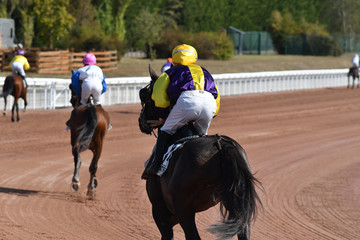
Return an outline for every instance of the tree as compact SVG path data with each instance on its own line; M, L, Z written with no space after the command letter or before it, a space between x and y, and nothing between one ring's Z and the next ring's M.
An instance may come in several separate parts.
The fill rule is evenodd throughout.
M156 13L153 13L145 9L143 9L140 14L136 19L135 24L135 28L134 35L139 39L139 43L146 51L149 58L151 59L155 58L155 54L153 50L154 44L160 41L165 25L163 19L165 17Z
M74 23L75 19L72 15L68 13L67 8L69 4L69 0L33 0L32 11L35 17L35 21L37 33L36 37L44 44L48 47L52 48L54 41L59 39L67 34L72 24Z
M114 37L120 41L123 41L125 38L125 33L126 33L124 16L126 11L132 0L94 0L92 1L96 8L97 16L104 32L107 35Z
M29 48L32 46L32 43L34 35L34 17L29 13L27 8L23 9L19 9L21 15L22 23L22 35L21 39L23 40L24 47Z

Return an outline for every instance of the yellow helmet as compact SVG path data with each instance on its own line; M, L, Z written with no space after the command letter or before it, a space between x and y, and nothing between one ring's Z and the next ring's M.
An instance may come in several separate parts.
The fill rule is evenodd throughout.
M194 47L191 46L186 44L182 44L175 47L172 53L172 59L174 64L187 65L196 63L198 57L197 52Z

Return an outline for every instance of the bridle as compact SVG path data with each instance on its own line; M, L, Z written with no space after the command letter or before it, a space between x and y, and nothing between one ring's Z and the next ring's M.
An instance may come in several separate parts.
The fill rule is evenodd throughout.
M153 100L151 99L152 89L153 83L151 82L139 91L139 95L141 102L142 108L140 114L139 120L139 124L140 130L144 133L151 135L151 133L153 133L155 137L156 135L154 129L158 128L162 126L163 122L157 119L147 119L146 113L148 105L150 105L151 104Z

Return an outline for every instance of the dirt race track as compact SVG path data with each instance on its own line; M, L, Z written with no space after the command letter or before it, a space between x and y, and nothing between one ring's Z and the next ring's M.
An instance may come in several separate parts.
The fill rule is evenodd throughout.
M360 239L360 89L338 88L232 97L223 97L219 116L213 120L209 134L219 133L230 136L236 140L245 148L253 171L263 184L265 192L258 191L264 205L264 211L260 211L252 230L252 240L277 239L281 240L308 239ZM152 148L156 138L140 133L137 120L141 105L118 105L104 108L109 112L114 128L107 134L97 174L99 183L95 199L86 198L86 189L89 179L88 167L90 162L90 151L81 155L83 162L80 173L81 187L79 193L71 193L70 186L73 170L73 161L70 144L70 133L65 131L65 122L70 115L71 108L50 111L30 110L21 114L21 123L10 122L10 110L7 116L0 118L0 239L12 240L17 239L37 240L42 239L85 239L100 240L115 239L161 239L151 215L151 207L145 191L145 182L140 179L144 163ZM202 239L215 239L207 230L207 226L220 220L217 206L197 215L197 223ZM181 227L175 226L175 240L184 239Z

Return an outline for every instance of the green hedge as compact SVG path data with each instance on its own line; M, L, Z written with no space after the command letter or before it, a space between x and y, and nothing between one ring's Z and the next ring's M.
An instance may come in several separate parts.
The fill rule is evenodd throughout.
M170 30L165 32L163 36L162 41L154 46L155 51L158 58L166 58L171 56L171 53L174 47L178 45L183 43L188 44L194 47L197 51L200 59L207 59L228 60L233 56L234 52L233 42L231 40L226 34L217 33L213 32L191 33L182 33L179 31Z

